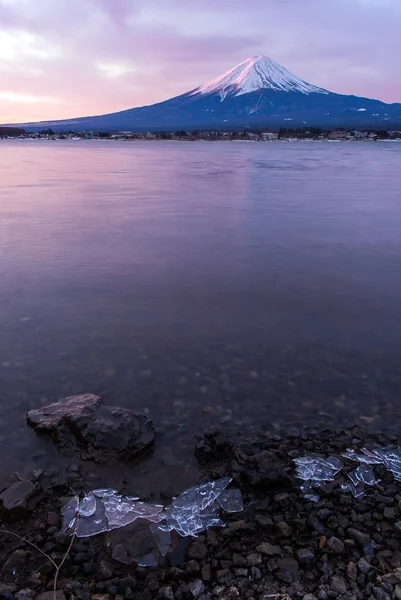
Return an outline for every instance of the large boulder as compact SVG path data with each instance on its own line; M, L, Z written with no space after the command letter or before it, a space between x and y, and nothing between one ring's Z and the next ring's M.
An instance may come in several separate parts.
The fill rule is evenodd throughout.
M105 406L101 398L93 394L84 394L72 396L43 407L29 411L27 415L27 423L38 433L50 435L63 450L78 450L82 458L103 462L118 458L127 459L134 458L148 449L154 444L155 432L153 424L149 418L144 415L138 414L131 410L110 406Z

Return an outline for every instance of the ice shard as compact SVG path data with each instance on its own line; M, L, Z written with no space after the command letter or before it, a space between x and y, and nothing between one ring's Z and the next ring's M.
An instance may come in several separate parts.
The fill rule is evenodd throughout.
M138 519L152 522L151 529L157 540L161 555L166 554L171 544L170 532L174 530L182 536L194 536L212 526L225 526L224 522L220 517L220 509L230 513L243 511L242 493L238 489L226 490L232 478L227 477L189 488L183 492L167 507L138 501L138 497L123 496L114 489L97 489L88 493L80 500L76 497L70 500L62 511L63 517L63 531L73 533L78 537L87 537L129 525Z

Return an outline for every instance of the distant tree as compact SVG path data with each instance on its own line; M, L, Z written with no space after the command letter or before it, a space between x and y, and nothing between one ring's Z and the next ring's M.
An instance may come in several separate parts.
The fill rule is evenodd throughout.
M17 136L25 134L25 130L20 128L12 127L0 127L0 137L17 137Z
M56 133L50 128L42 130L38 133L41 135L53 135Z
M111 136L110 132L99 132L98 135L99 138L110 138Z
M379 130L374 132L377 137L377 139L388 139L390 136L389 132L384 130Z
M175 136L178 137L187 137L187 132L184 130L179 130L175 132Z

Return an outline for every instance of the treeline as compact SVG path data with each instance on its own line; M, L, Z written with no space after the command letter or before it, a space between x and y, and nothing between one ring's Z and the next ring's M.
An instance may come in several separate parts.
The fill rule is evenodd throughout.
M14 127L0 127L0 137L17 137L25 134L25 130L20 128Z

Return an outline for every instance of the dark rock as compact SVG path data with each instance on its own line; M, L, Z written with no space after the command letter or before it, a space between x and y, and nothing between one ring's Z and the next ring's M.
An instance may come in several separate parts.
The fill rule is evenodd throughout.
M395 513L394 509L390 507L386 507L383 511L383 515L386 519L393 520L395 519Z
M18 591L15 595L16 600L32 600L32 598L37 595L36 594L32 589L28 588L25 588Z
M312 548L302 548L297 550L296 554L300 564L304 565L313 562L315 559L315 554Z
M262 564L262 558L261 554L257 553L252 553L247 556L247 564L250 566L257 566Z
M198 598L203 592L205 589L204 583L199 579L195 579L189 583L189 589L191 593L194 598Z
M15 584L9 584L1 583L0 581L0 598L7 598L13 594L16 591L17 587Z
M371 540L370 536L364 533L357 529L353 528L349 528L347 531L347 535L356 542L357 545L362 549L368 548L371 544Z
M35 600L65 600L65 596L64 591L60 590L58 590L54 593L53 591L44 592L36 596Z
M370 563L363 557L359 559L358 563L358 567L361 572L361 573L366 574L371 568L371 567Z
M256 525L262 528L268 533L273 534L275 530L275 525L270 517L266 515L258 513L255 517L255 521ZM401 523L400 521L400 525L401 527Z
M278 487L291 487L291 480L285 470L286 463L277 455L273 452L265 450L259 453L249 456L239 452L235 452L235 459L232 466L234 475L238 476L252 486L267 487L274 489Z
M122 579L121 579L118 585L118 590L119 594L121 594L125 596L127 589L130 589L131 591L136 589L136 580L132 577L126 577Z
M373 593L376 600L391 600L391 596L385 592L382 588L378 587L373 587Z
M270 542L264 542L257 546L258 553L259 552L264 555L269 557L274 556L280 555L281 551L280 547L269 543Z
M218 582L222 584L226 583L232 579L232 575L230 571L227 569L221 569L216 572L216 577Z
M207 564L202 567L201 574L203 580L208 582L211 581L212 577L213 574L211 565Z
M12 485L0 494L0 502L4 511L6 518L13 519L20 519L25 517L27 513L29 500L37 493L37 488L31 481L23 480Z
M231 459L233 451L233 444L226 434L222 430L215 426L210 426L204 434L204 439L195 447L195 456L200 463L204 465L210 462L220 461L222 460L227 462Z
M246 565L246 561L244 557L240 555L235 553L234 555L233 553L233 564L238 567L242 567Z
M159 591L159 592L158 596L166 600L174 600L174 593L171 586L163 586Z
M101 559L97 568L97 577L96 577L98 581L107 581L113 578L114 574L114 569L113 565L109 562L103 559Z
M1 574L6 575L16 575L20 571L21 571L25 564L26 560L26 552L20 549L17 549L12 553L6 561L1 569Z
M286 522L282 521L276 524L277 531L277 535L281 537L289 537L293 534L293 530L291 526L289 526Z
M207 547L203 544L199 542L194 542L190 547L188 553L189 558L197 560L201 560L207 556L208 551Z
M155 439L154 424L144 415L139 415L128 409L104 406L102 399L92 394L73 396L41 408L29 411L27 415L27 422L38 433L50 435L62 449L79 449L82 458L95 460L99 462L117 458L133 458L151 447Z
M331 584L330 586L332 591L337 593L338 594L342 594L346 593L347 589L346 584L343 578L339 576L336 575L332 577Z
M299 565L297 561L291 558L284 558L278 560L277 565L276 577L285 583L289 584L300 580Z
M336 554L341 554L344 550L344 546L343 542L339 539L335 537L332 537L327 540L327 542L325 546L326 551L329 552Z
M260 569L255 566L251 567L251 578L254 580L259 580L262 578L262 574L260 570ZM247 571L248 570L244 569L244 573L241 575L246 577L247 575Z
M355 563L351 562L350 562L347 567L347 575L349 578L350 579L355 582L357 579L357 569Z
M200 566L199 562L193 559L192 559L188 562L187 567L187 572L193 574L199 573L200 571Z

